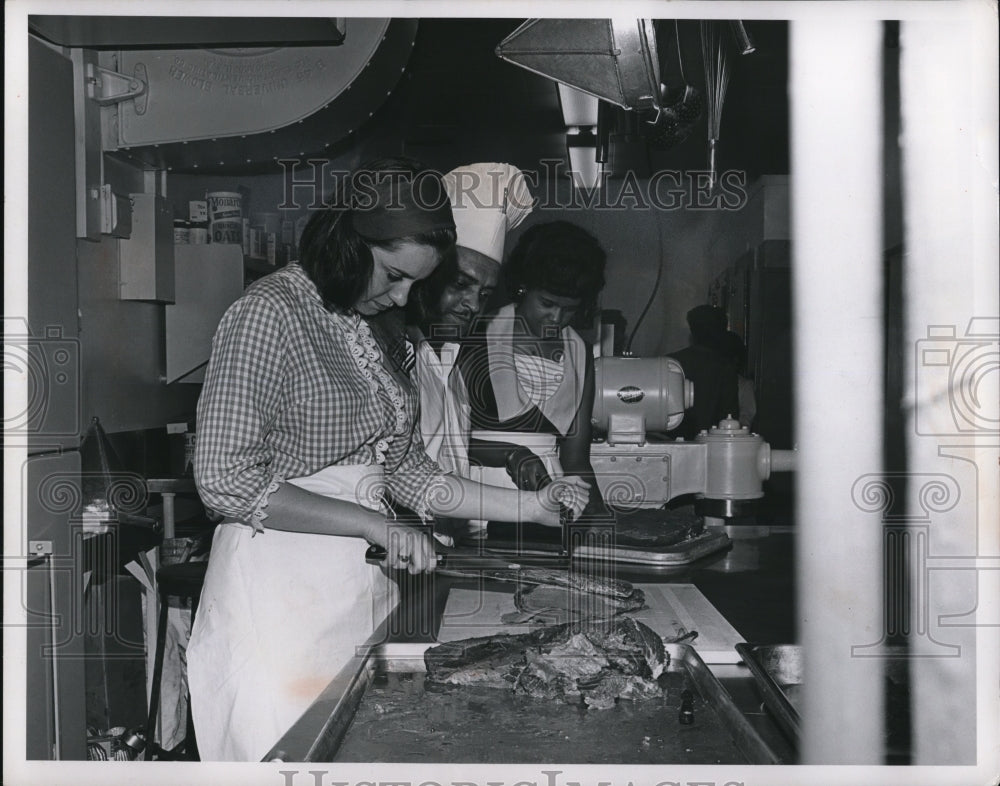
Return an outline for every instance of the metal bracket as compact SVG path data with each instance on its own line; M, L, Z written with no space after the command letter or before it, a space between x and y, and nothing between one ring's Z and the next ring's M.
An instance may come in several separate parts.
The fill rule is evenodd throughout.
M52 541L44 540L38 541L29 541L28 546L29 555L37 557L44 556L51 556L53 553L53 545Z
M118 104L127 100L134 100L136 114L145 114L148 97L148 78L144 64L135 64L135 73L132 77L94 64L87 64L86 80L88 97L101 106Z
M113 193L111 184L101 185L101 204L102 234L123 238L129 238L132 230L132 221L130 201L128 197Z

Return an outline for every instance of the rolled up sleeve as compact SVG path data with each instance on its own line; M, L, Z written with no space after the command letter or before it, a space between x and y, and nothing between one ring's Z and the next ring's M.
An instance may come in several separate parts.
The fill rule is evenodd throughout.
M230 307L221 321L214 337L212 353L197 410L197 438L194 466L196 485L205 505L223 514L246 521L259 529L267 499L282 481L272 471L273 454L266 441L268 429L276 417L281 397L281 383L284 376L285 342L280 316L268 301L254 296L244 296Z

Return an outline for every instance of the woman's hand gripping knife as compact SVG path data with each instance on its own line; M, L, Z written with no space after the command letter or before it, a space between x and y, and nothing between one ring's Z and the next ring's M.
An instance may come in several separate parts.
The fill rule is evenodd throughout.
M369 562L377 562L394 569L406 570L411 574L433 571L438 563L432 539L424 532L419 529L396 521L384 519L377 523L373 523L365 537L375 548L369 550Z

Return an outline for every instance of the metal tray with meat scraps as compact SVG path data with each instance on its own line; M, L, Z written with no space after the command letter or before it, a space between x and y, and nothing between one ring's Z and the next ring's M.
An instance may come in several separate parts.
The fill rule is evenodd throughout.
M328 686L264 759L272 761L333 761L465 763L673 763L681 764L734 763L773 764L781 761L739 710L732 699L692 647L682 644L664 644L670 659L664 697L638 701L621 700L610 710L594 710L561 702L519 697L498 688L469 689L474 686L424 686L424 653L431 644L386 643L377 631L358 655Z

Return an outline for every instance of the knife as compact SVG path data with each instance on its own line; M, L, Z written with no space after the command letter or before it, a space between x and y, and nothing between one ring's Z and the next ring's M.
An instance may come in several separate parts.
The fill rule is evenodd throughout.
M520 570L521 565L502 558L473 553L451 552L439 552L436 555L439 568L498 570ZM387 557L387 550L379 545L371 545L366 552L365 559L368 564L382 564Z
M444 575L465 578L487 578L499 581L521 582L535 584L547 583L541 578L522 574L529 566L497 557L465 552L446 551L437 553L437 565L435 572ZM365 559L368 564L382 565L387 557L386 549L378 545L371 545L366 552ZM568 567L569 560L547 558L544 567L551 568L559 568ZM543 567L540 563L531 567Z

